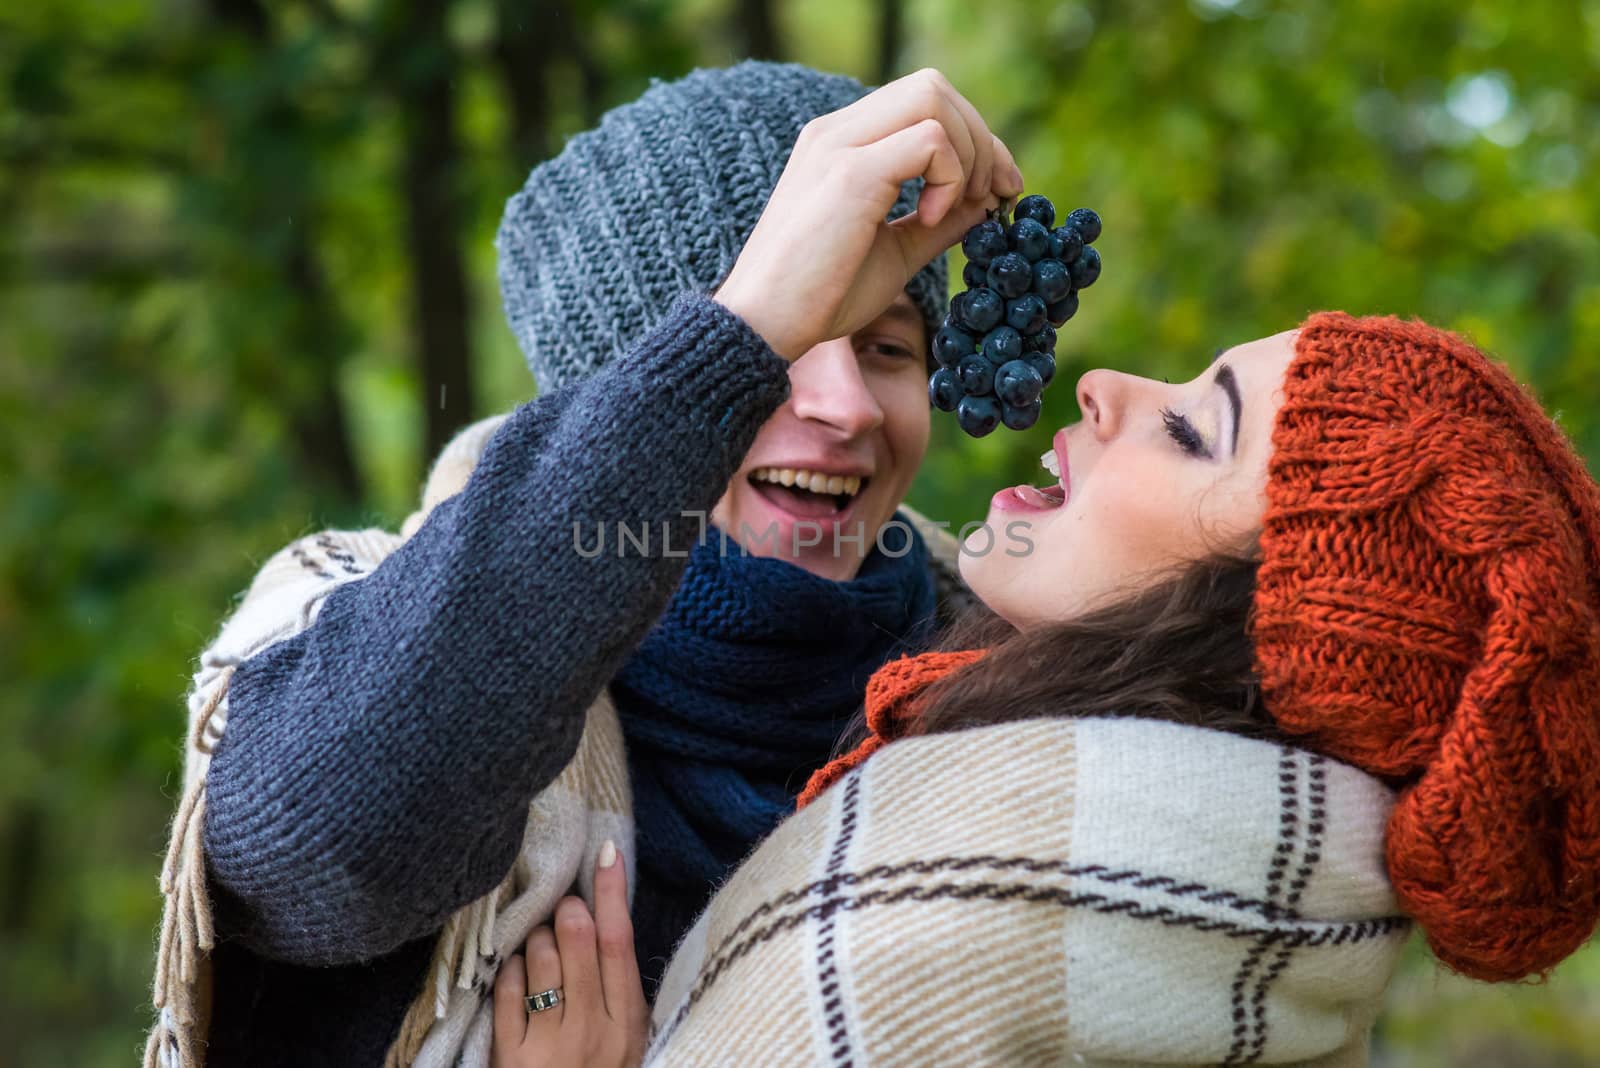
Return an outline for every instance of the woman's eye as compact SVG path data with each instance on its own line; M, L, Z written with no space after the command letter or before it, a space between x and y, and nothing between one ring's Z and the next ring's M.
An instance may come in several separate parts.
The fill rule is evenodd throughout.
M1168 408L1163 408L1161 412L1167 433L1187 455L1202 457L1210 457L1210 451L1190 420Z

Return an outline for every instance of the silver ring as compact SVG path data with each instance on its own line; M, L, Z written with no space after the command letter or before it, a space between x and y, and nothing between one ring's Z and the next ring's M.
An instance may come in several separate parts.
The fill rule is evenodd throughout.
M538 993L525 996L524 1000L526 1009L530 1014L544 1011L557 1007L562 1001L562 988L555 988Z

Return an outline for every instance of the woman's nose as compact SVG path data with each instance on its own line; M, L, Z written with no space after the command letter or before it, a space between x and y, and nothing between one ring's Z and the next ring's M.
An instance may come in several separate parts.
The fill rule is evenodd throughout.
M1119 419L1120 406L1117 402L1117 372L1102 369L1088 371L1080 377L1076 386L1076 396L1084 421L1091 429L1095 437L1100 440L1107 440L1115 434Z
M819 344L806 352L792 366L790 372L791 389L790 404L798 417L832 426L848 438L872 431L883 422L884 414L861 372L854 344L849 338L839 338Z
M1161 383L1107 369L1096 369L1081 375L1076 387L1076 396L1085 422L1091 426L1096 437L1101 440L1108 440L1117 434L1131 407L1138 402L1142 394L1152 406L1160 402L1150 391L1168 388Z

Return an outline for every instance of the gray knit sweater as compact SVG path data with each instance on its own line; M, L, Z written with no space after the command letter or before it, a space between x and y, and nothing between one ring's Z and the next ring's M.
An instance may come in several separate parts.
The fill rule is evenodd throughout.
M621 523L670 531L668 544L690 546L762 426L788 396L788 364L740 319L705 297L689 297L629 353L590 376L520 406L494 435L463 492L437 506L422 527L369 575L334 589L311 627L243 662L230 684L228 727L211 763L204 843L219 932L209 1064L377 1065L422 980L433 938L451 913L495 887L515 859L531 798L559 774L576 749L585 711L663 611L686 565L685 557L632 553L589 559L574 550L574 529Z

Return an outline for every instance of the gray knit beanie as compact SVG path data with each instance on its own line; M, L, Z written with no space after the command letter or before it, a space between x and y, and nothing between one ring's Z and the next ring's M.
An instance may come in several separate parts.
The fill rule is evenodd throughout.
M542 392L580 378L646 335L684 292L709 293L723 280L753 229L806 122L858 100L868 89L850 77L821 73L799 65L747 61L727 69L698 70L672 83L655 82L639 99L607 112L596 129L574 136L558 156L535 167L521 191L509 200L497 237L499 279L507 318ZM948 298L947 261L942 254L911 279L906 291L922 314L930 340L943 318ZM915 210L921 179L906 183L890 219Z

